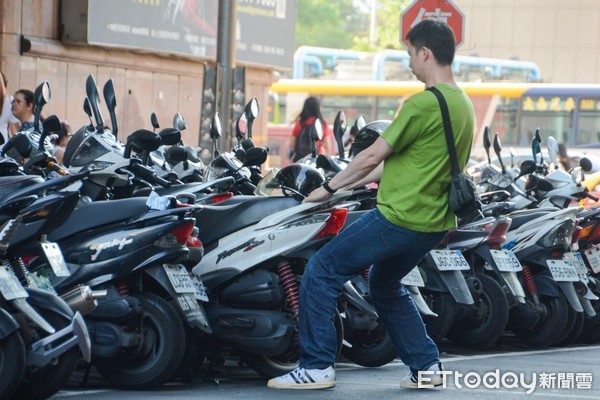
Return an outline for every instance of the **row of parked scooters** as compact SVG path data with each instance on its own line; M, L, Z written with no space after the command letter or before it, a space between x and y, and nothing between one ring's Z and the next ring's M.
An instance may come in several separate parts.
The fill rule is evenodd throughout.
M0 398L46 399L66 384L79 362L96 368L105 379L125 389L147 389L228 358L240 360L266 378L281 375L297 366L299 287L306 261L331 238L375 205L376 188L336 194L325 202L301 204L302 198L347 164L349 158L317 156L315 151L300 162L262 175L260 167L266 160L268 149L253 146L252 123L260 111L254 98L236 123L237 144L231 152L219 153L217 143L223 129L216 113L211 124L214 159L204 167L195 149L180 142L185 120L176 114L172 128L161 129L153 117L153 130L141 129L130 134L124 144L117 140L116 98L112 79L102 89L112 128L106 127L100 108L100 96L93 76L87 77L84 110L91 121L74 134L63 156L64 169L55 163L47 137L61 128L57 117L46 117L42 129L17 133L3 148L0 160L0 255L0 361ZM568 174L541 161L522 165L520 170L488 167L481 174L482 198L488 200L482 220L449 233L441 248L431 252L404 280L434 339L448 338L468 346L489 346L509 330L530 346L550 346L579 340L594 341L597 303L594 265L595 213L566 205L586 195L580 184L580 169ZM339 353L361 366L381 366L397 357L369 299L367 265L364 273L346 283L330 326L337 331ZM354 124L358 134L351 156L379 135L389 121ZM44 104L50 100L50 88L46 81L35 90L35 127ZM342 112L338 114L333 130L342 155L341 137L347 126ZM524 206L530 207L548 200L554 207L511 212ZM567 197L561 197L567 187L574 189ZM530 177L522 188L519 183L525 175ZM316 123L313 140L321 136Z

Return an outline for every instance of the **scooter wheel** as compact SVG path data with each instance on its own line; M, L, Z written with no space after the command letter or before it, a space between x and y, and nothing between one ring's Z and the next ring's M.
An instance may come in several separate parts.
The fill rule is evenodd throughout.
M5 399L10 398L11 394L16 390L22 380L25 369L26 352L24 343L20 333L17 329L0 341L0 375L3 379L0 379L0 399Z
M124 348L122 353L115 357L95 359L95 366L104 378L124 388L131 389L146 389L158 386L166 382L174 376L182 362L185 349L186 342L183 338L185 334L182 322L176 311L167 301L156 295L149 293L133 295L139 300L143 313L138 330L142 342L136 347Z

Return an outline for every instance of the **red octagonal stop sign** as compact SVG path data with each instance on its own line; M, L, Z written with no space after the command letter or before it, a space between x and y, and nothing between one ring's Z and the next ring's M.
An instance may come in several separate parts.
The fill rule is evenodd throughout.
M424 19L433 19L447 23L453 31L456 39L456 46L458 47L463 43L464 29L464 15L451 0L415 0L404 10L400 16L400 41L406 45L405 36L412 27Z

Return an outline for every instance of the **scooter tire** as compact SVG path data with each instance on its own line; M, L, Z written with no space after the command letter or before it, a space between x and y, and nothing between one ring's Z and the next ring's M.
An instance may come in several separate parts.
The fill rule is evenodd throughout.
M431 339L438 344L445 338L453 323L456 310L456 304L453 298L448 293L429 292L421 288L421 292L431 310L438 315L436 316L422 316L428 334Z
M476 318L472 317L468 312L465 318L454 322L447 335L448 339L463 346L471 348L485 348L495 344L505 331L509 317L509 307L506 295L500 285L492 278L486 275L481 274L477 274L477 277L480 281L482 285L482 292L480 296L475 299L475 303L472 307L478 308L475 312Z
M0 378L0 399L8 399L15 391L18 387L24 375L26 364L26 352L24 343L20 333L17 329L0 341Z
M267 356L243 352L241 358L243 362L265 379L269 379L289 373L299 366L299 352L297 346L297 339L293 341L295 348L288 350L285 355L275 356ZM334 324L336 331L337 346L336 359L341 352L344 334L343 333L343 323L340 315L336 311L336 316L334 319Z
M46 399L52 396L65 386L73 373L76 369L80 354L78 346L74 346L59 356L56 361L49 364L43 367L26 367L22 381L12 397L14 399L21 399L36 400ZM37 309L41 316L58 331L64 328L70 324L72 321L57 313L44 309ZM28 343L32 343L48 335L36 326L33 331L33 335L32 340ZM30 346L26 342L26 349Z
M156 295L149 293L133 294L139 301L144 314L142 320L144 330L141 345L134 349L128 349L116 357L95 359L95 366L104 378L123 388L130 389L149 389L163 384L172 378L177 372L182 362L185 350L186 342L183 338L185 334L182 321L176 311L167 301Z
M510 327L517 338L530 347L538 348L551 346L557 343L561 338L565 331L565 322L568 318L569 306L566 300L562 295L557 297L547 296L541 295L539 299L546 309L547 315L539 321L533 326L527 329L521 329L514 324ZM546 279L551 279L549 278L542 277Z
M397 352L391 338L385 329L382 328L384 332L381 332L370 340L361 341L360 343L352 343L352 347L342 347L342 354L349 360L358 365L365 367L379 367L387 364L394 360L397 356Z
M594 317L584 316L584 325L581 333L577 340L577 342L585 344L594 344L600 341L600 311L599 307L593 306L597 313Z
M563 347L568 346L572 344L577 340L581 333L583 329L584 325L584 312L578 312L573 309L570 306L568 310L569 314L568 320L566 326L571 328L566 328L562 338L556 343L556 346Z

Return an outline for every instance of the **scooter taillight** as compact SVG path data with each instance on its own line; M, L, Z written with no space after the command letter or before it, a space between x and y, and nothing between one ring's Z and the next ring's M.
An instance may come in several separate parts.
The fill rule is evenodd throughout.
M181 247L185 246L187 241L191 234L194 228L194 221L187 221L175 228L170 232L160 237L154 244L159 247L168 248L177 247Z
M330 236L336 235L340 232L344 225L348 212L348 210L344 208L340 208L333 211L330 216L327 220L324 226L316 235L313 239L319 239L324 238Z
M201 241L200 241L198 237L198 233L199 231L197 227L194 227L192 232L190 236L188 238L186 242L186 247L190 248L191 247L197 248L198 247L203 247L203 245Z
M485 240L489 245L496 246L501 246L506 240L506 234L510 227L512 220L508 219L498 219L491 230L489 234Z
M205 205L219 203L233 197L234 194L231 192L226 192L222 193L212 194L197 200L195 204Z
M574 244L578 242L580 237L583 231L583 229L582 227L577 225L573 230L571 243Z

